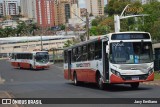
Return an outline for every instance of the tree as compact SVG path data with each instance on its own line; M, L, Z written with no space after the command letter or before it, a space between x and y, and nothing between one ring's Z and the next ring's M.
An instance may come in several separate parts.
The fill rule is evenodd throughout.
M65 25L60 25L60 29L63 30L65 30L66 25L65 27Z
M4 29L0 28L0 38L3 37L5 37L5 34Z
M90 33L91 37L93 35L98 35L97 27L96 26L92 26L92 28L90 29Z
M115 14L121 14L121 13L127 4L130 4L130 1L128 0L124 0L124 2L121 1L123 0L111 0L108 5L106 5L105 9L105 13L109 15L110 16L114 15Z
M17 36L20 36L28 34L28 28L25 22L22 21L20 22L19 23L16 30Z
M67 40L64 44L64 48L69 47L73 45L73 41L69 40Z
M3 29L4 33L4 37L7 37L14 36L15 32L14 34L14 29L11 27L7 27Z
M159 20L154 22L154 24L151 29L150 33L151 33L153 39L159 41L160 41L160 18Z

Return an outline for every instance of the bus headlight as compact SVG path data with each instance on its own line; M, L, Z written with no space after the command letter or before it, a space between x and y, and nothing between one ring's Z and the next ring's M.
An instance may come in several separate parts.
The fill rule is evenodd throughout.
M148 75L151 75L153 73L154 69L152 68L148 71Z
M118 71L111 69L111 72L116 75L120 77L121 77L121 75Z

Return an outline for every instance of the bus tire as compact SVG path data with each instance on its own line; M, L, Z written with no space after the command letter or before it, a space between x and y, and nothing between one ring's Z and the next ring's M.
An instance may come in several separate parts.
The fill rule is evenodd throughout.
M33 67L30 63L30 69L33 70Z
M73 79L74 85L76 86L80 83L78 81L76 72L74 72Z
M20 63L18 63L18 69L21 69Z
M133 89L135 89L139 87L139 82L135 83L132 83L130 84Z
M97 77L97 85L99 89L103 90L104 88L104 84L102 78L100 74L98 74Z

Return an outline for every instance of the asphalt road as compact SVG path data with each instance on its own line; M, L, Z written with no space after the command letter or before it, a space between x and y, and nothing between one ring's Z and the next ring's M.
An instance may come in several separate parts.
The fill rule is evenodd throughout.
M50 69L44 70L36 70L38 71L33 70L19 69L15 69L11 66L9 62L1 59L0 64L0 73L1 77L6 81L2 84L0 84L0 91L5 91L16 98L160 98L160 86L143 85L142 83L139 88L140 89L133 89L128 85L116 85L108 86L103 90L99 90L96 86L95 84L89 84L87 83L80 86L74 86L72 81L68 81L64 79L63 74L63 69L61 65L51 65ZM61 105L57 104L55 105L38 105L40 106L32 105L23 105L26 107L56 107L60 107L58 106L64 107L68 106L69 107L73 107L77 106L82 107L80 106L87 107L104 107L108 106L108 105L100 104L96 105L91 104L87 105ZM160 105L150 105L152 104L146 105L135 105L131 104L133 105L125 105L125 106L132 107L130 106L137 107L143 107L141 106L148 107L157 107ZM118 107L124 107L124 105L123 105L119 104L118 103ZM109 105L113 107L115 105Z

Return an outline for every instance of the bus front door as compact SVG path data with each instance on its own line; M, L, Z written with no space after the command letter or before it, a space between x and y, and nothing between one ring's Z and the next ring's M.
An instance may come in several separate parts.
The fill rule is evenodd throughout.
M103 49L102 53L103 51L102 57L103 61L102 59L103 63L103 68L104 82L105 80L108 84L109 82L109 65L108 54L106 50L106 46L108 45L108 41L103 41L102 47L103 45Z
M69 49L68 54L68 59L67 57L68 61L68 79L71 79L71 51Z

